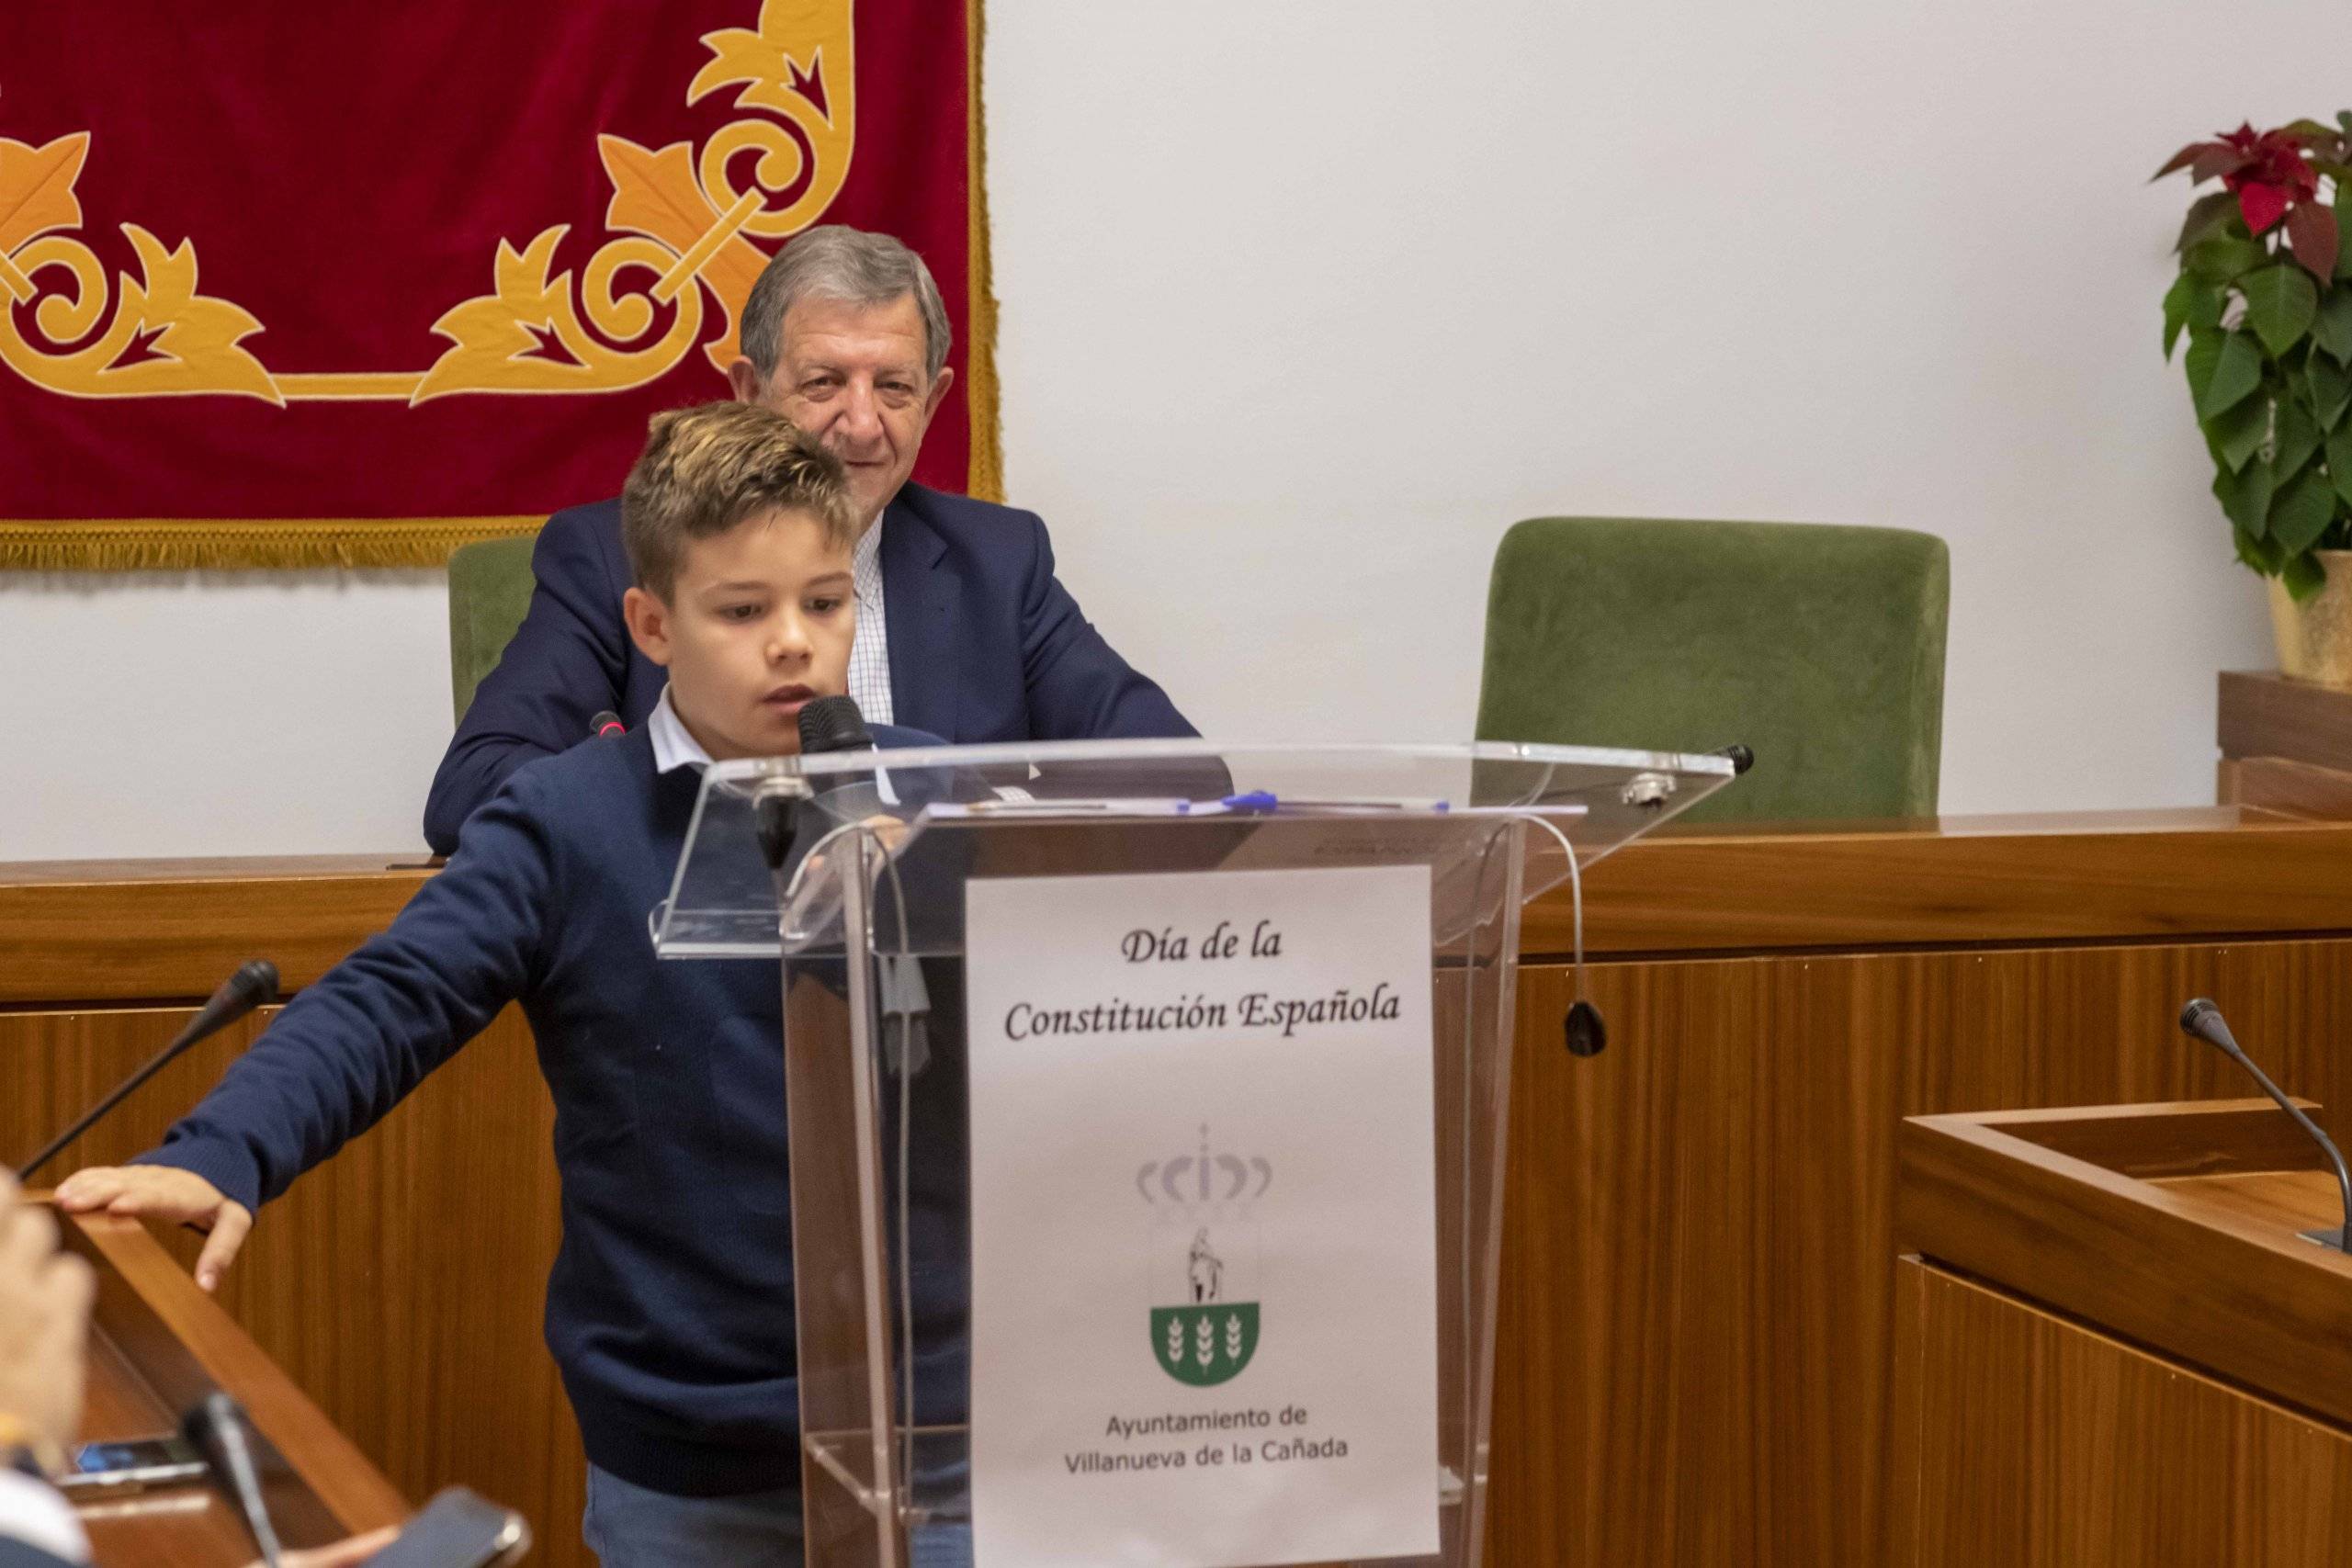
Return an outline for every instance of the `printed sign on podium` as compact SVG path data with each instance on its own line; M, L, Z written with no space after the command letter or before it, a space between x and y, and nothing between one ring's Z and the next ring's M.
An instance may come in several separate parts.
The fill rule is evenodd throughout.
M1430 871L1408 866L971 881L967 895L973 1264L972 1509L978 1561L1069 1568L1123 1563L1208 1568L1434 1553L1438 1548L1437 1350Z

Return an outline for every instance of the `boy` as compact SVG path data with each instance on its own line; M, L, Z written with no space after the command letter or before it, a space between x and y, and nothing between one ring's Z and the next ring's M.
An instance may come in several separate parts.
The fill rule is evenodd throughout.
M800 1562L799 1475L778 976L763 962L655 962L646 913L667 894L698 791L699 763L797 751L799 707L845 689L854 627L852 505L840 463L772 412L726 402L658 416L623 495L623 533L636 582L624 602L630 637L670 681L645 728L526 765L465 824L456 853L390 926L301 993L204 1101L132 1167L79 1171L57 1190L65 1208L151 1215L210 1227L197 1279L212 1289L250 1227L253 1210L371 1124L513 1000L524 1007L556 1105L563 1239L548 1287L547 1331L591 1460L587 1540L610 1568ZM918 732L875 727L879 745L936 744Z

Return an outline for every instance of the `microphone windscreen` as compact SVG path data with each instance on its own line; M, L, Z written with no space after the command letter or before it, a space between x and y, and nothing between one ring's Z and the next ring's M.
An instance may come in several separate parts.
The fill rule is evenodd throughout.
M232 976L230 984L235 987L240 1001L255 1008L267 1005L277 998L281 978L275 964L266 960L252 960L242 964Z
M846 694L819 698L803 705L797 723L803 754L873 748L873 739L855 700Z

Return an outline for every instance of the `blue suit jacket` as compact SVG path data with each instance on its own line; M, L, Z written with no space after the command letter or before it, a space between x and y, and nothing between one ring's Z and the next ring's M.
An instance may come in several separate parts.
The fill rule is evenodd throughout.
M1158 685L1124 662L1056 579L1048 534L1036 514L908 484L885 511L881 541L894 723L961 743L1089 739L1189 738L1196 734ZM621 540L617 500L559 512L541 530L532 558L537 585L524 624L477 692L435 775L425 811L424 837L437 853L453 852L460 825L518 765L585 739L594 715L608 708L636 728L656 704L667 675L634 649L622 621L621 598L632 581Z

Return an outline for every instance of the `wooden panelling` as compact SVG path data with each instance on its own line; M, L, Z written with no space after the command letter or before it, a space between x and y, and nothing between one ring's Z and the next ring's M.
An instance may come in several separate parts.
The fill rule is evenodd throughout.
M577 1535L585 1479L577 1429L541 1339L540 1311L560 1226L550 1106L520 1014L509 1011L383 1122L265 1210L220 1291L220 1302L259 1346L407 1495L421 1502L444 1485L460 1482L527 1515L541 1543L531 1560L556 1566L588 1562ZM0 1071L14 1092L0 1095L0 1147L18 1156L151 1054L187 1019L184 1010L119 1010L0 1013ZM50 1180L85 1165L116 1162L156 1143L172 1118L194 1103L266 1020L192 1050L42 1173ZM184 1267L192 1263L199 1238L178 1233L165 1238Z
M2263 757L2289 758L2340 771L2352 771L2352 692L2290 678L2276 672L2223 671L2218 675L2217 737L2222 756L2232 759Z
M2254 757L2242 759L2222 759L2217 765L2216 798L2223 804L2249 807L2292 818L2325 820L2352 819L2352 773L2284 757Z
M1977 1118L1980 1124L2029 1142L2039 1148L2147 1180L2243 1172L2271 1172L2321 1165L2324 1157L2314 1140L2268 1099L2250 1096L2243 1100L2199 1101L2160 1106L2106 1106L1989 1113ZM2302 1100L2305 1112L2321 1109Z
M2177 939L2202 934L2317 931L2352 927L2352 827L2214 810L2165 815L2152 827L2144 817L1921 825L1922 830L1668 833L1636 842L1599 863L1586 880L1586 927L1590 952L1629 953ZM1521 950L1532 955L1562 955L1572 949L1569 901L1564 886L1528 908Z
M276 963L288 992L314 979L368 936L383 929L430 873L412 855L407 869L386 869L398 856L269 862L21 863L0 865L0 1003L204 998L244 960L261 956Z
M404 1519L410 1511L401 1495L214 1301L206 1297L137 1222L93 1216L67 1220L66 1243L91 1261L100 1282L93 1318L92 1398L85 1399L100 1421L125 1421L137 1407L138 1425L114 1427L112 1436L144 1436L174 1428L178 1415L215 1391L226 1391L240 1404L260 1440L255 1456L266 1504L283 1542L292 1546L320 1546ZM162 1555L241 1566L252 1556L241 1518L211 1507L184 1540L175 1524L139 1516L97 1521L93 1537L102 1562L145 1562L152 1546Z
M2140 940L2352 929L2352 826L2212 807L2201 810L1667 832L1620 850L1594 867L1587 880L1586 927L1591 953L1627 954ZM288 863L135 863L136 874L106 863L0 866L0 1004L201 998L246 957L271 958L290 991L388 923L430 872L391 856ZM1572 948L1570 899L1564 885L1527 909L1521 950L1532 957L1566 955Z
M2352 1258L2301 1239L2290 1221L2278 1215L2246 1216L2242 1201L2209 1201L2206 1190L2229 1191L2227 1177L2150 1182L2028 1140L2021 1128L1964 1116L1938 1116L1905 1123L1898 1137L1897 1242L1903 1247L2279 1398L2297 1389L2316 1413L2352 1428ZM2308 1142L2293 1153L2297 1168L2318 1163L2319 1151ZM2178 1111L2151 1107L2142 1120L2178 1120Z
M225 1391L242 1405L259 1441L254 1450L265 1503L282 1543L315 1548L405 1519L410 1510L399 1494L134 1222L94 1217L66 1221L66 1243L92 1261L100 1281L92 1327L82 1436L93 1441L146 1438L173 1430L183 1410L216 1390ZM256 1553L246 1523L218 1487L200 1483L155 1493L87 1503L83 1516L97 1563L186 1568L243 1568Z
M2340 1043L2352 1027L2352 940L1596 964L1589 973L1612 1037L1602 1057L1570 1058L1559 1032L1572 982L1565 967L1534 966L1521 976L1494 1452L1495 1563L1871 1564L1885 1495L1894 1292L1894 1140L1901 1117L1932 1111L2244 1097L2247 1089L2223 1057L2181 1039L2173 1024L2181 998L2202 993L2222 1001L2249 1053L2290 1089L2323 1102L2332 1121L2352 1083Z
M2319 1568L2352 1561L2352 1436L1983 1287L1908 1259L1900 1265L1905 1312L1900 1336L1913 1419L1900 1448L1908 1457L1885 1562L1913 1568L2178 1568L2184 1564L2228 1564L2232 1568Z

